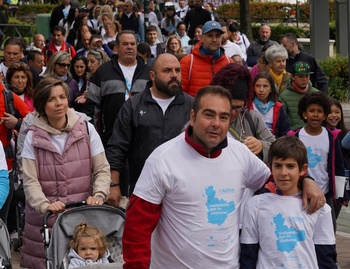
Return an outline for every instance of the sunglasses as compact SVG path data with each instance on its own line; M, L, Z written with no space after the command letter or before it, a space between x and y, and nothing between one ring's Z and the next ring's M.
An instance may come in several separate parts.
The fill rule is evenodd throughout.
M69 68L70 66L70 64L62 63L55 63L61 67L65 67Z

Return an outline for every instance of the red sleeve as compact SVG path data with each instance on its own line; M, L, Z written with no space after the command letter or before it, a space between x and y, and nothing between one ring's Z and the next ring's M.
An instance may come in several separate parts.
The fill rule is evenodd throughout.
M123 247L123 256L125 263L123 266L124 269L148 269L150 265L151 250L150 245L151 239L151 235L158 223L161 213L162 206L148 202L135 195L131 195L130 202L126 214L126 221L125 223L122 241Z
M71 48L71 56L72 60L76 55L76 52L74 47L71 45L70 50Z

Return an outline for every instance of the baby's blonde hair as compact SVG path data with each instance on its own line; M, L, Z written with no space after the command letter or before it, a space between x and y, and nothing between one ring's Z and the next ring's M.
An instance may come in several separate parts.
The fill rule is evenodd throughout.
M98 247L99 253L99 258L101 258L107 251L107 246L108 244L105 236L102 231L101 231L96 227L83 222L82 222L75 227L74 234L73 238L70 243L70 247L74 249L77 253L78 251L79 240L82 238L93 238Z

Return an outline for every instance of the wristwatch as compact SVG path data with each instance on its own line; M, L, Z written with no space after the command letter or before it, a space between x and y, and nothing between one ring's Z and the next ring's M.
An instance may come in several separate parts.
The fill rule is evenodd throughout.
M120 184L119 183L115 183L111 182L110 185L110 187L120 186Z

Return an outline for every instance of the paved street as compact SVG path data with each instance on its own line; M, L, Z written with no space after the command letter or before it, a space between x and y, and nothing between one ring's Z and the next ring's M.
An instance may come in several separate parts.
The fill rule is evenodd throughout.
M348 207L343 207L340 216L338 217L337 224L337 243L338 261L342 269L350 269L350 253L349 249L350 243L350 208Z

